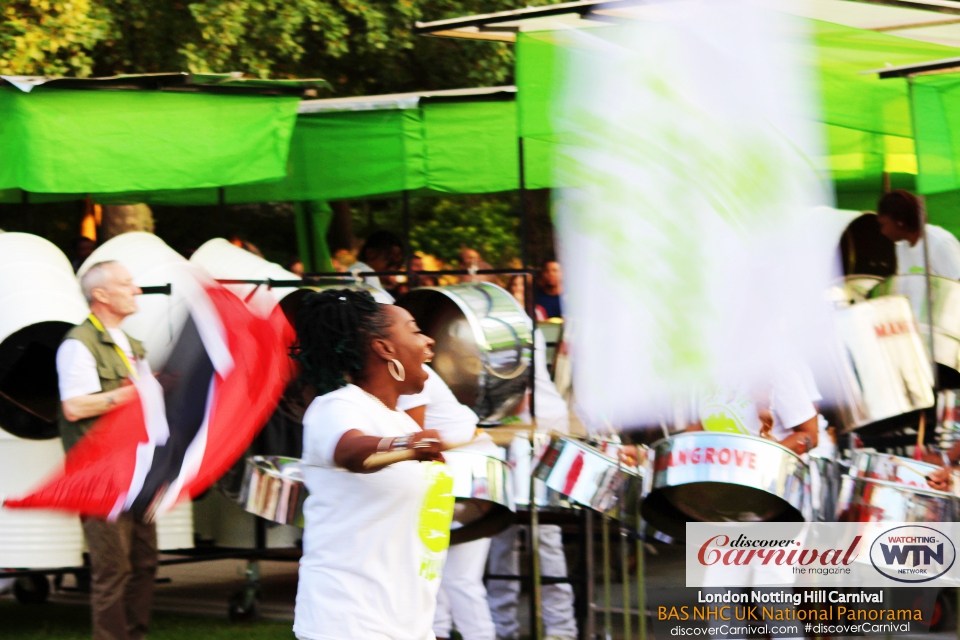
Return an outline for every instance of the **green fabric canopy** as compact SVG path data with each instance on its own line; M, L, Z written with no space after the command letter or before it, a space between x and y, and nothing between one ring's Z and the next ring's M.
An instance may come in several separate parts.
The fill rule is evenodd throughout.
M820 94L821 118L829 155L824 159L834 181L840 207L873 209L881 192L884 173L892 177L893 188L915 188L928 196L928 211L932 221L960 235L960 216L956 216L960 187L960 75L953 74L915 77L912 108L917 120L917 140L915 146L908 81L902 78L882 80L864 71L960 56L960 49L835 24L796 18L798 28L810 28L812 45L801 60L813 71ZM517 37L517 77L520 129L530 147L540 148L540 154L550 156L552 146L563 143L564 132L557 129L551 113L561 81L563 49L582 45L583 39L570 30L520 32ZM615 25L592 28L589 35L612 40L623 26Z
M222 194L224 204L282 201L316 201L391 196L407 191L415 195L468 194L515 190L518 186L518 139L516 103L512 100L482 99L454 101L421 100L415 107L300 114L293 129L284 179L223 187ZM90 193L96 202L107 204L140 202L171 205L217 205L222 193L216 188ZM549 173L545 155L528 154L527 167L540 181L529 186L549 187ZM21 194L7 191L6 201L18 202ZM46 198L69 199L81 195L50 195ZM40 201L44 195L31 192L30 201Z
M299 98L269 96L127 90L78 90L39 86L27 93L13 87L0 87L0 190L21 189L29 192L54 193L127 192L145 190L181 189L239 184L284 177Z

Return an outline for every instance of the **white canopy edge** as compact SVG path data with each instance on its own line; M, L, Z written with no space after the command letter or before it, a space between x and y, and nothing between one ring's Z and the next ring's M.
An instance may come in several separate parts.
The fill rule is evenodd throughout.
M755 0L763 7L797 16L861 29L877 31L920 41L960 47L960 2L953 0L810 0L801 3L790 0ZM417 33L444 37L507 42L515 42L517 33L526 32L590 28L602 26L621 19L655 19L660 0L590 0L452 19L416 24Z
M515 86L500 86L494 87L403 93L368 96L310 100L301 100L298 111L301 114L353 111L396 110L418 108L421 99L430 98L447 98L452 99L488 96L500 93L508 93L515 94L517 90Z

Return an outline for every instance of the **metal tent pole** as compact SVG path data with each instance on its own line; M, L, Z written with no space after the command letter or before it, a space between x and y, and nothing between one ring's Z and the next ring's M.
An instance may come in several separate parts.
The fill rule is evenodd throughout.
M529 508L530 512L531 588L531 631L533 640L542 640L544 636L542 613L542 584L540 572L539 543L539 519L536 502L535 485L536 440L531 433L531 468ZM518 178L521 233L521 257L523 270L527 271L529 263L529 219L526 201L524 142L522 137L518 137ZM531 286L527 287L525 278L525 293L528 312L534 332L534 338L531 350L531 362L529 382L530 388L529 411L532 419L536 418L535 403L535 375L536 363L535 358L536 340L535 336L536 326L535 308L531 281Z
M639 640L646 640L647 636L646 625L646 610L647 606L646 601L645 578L645 557L644 524L638 509L636 521L637 573L637 594L638 616L638 634Z
M925 201L923 197L919 195L920 211L920 227L924 250L924 266L928 330L929 334L929 346L933 379L933 384L935 393L939 386L937 366L934 355L934 330L932 314L933 301L929 260L929 249L927 239L926 227L927 219ZM916 117L914 94L914 80L913 76L907 76L910 106L911 123L917 161L918 175L920 171L921 155L919 151L917 122ZM960 625L958 625L958 634L960 634Z
M218 225L220 229L220 232L225 238L227 234L227 230L225 204L225 191L224 187L218 187L217 192L217 196L218 200L217 204L218 210Z
M411 230L410 199L408 190L404 190L402 194L402 222L404 238L405 266L407 277L408 288L413 286L411 277L412 275L411 269L412 265Z

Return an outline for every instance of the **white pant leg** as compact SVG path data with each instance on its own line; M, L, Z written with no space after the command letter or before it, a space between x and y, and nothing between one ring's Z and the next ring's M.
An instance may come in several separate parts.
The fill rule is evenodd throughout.
M451 617L453 625L465 640L495 640L495 629L487 599L487 592L483 582L483 576L491 540L486 538L450 547L444 568L439 592L443 599L438 597L438 610L434 623L434 631L437 637L449 637ZM443 615L447 620L440 619L441 601L445 608Z
M542 611L546 635L576 638L578 634L574 606L574 596L572 584L555 584L542 586ZM541 575L552 577L568 577L567 568L560 527L556 525L540 525L540 544L539 551L541 567Z
M449 599L445 591L443 582L445 576L441 579L441 583L437 595L437 601L433 625L433 632L437 638L450 638L453 624ZM451 558L448 550L447 560ZM451 550L455 547L450 547Z
M519 624L517 618L518 602L521 586L519 581L489 580L487 586L487 594L490 611L498 637L512 640L519 637ZM519 575L518 525L513 525L491 539L489 558L489 573L497 575Z

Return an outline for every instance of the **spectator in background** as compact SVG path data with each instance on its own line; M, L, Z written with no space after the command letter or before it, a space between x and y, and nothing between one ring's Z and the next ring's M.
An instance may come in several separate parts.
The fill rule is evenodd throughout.
M230 243L251 253L259 257L263 258L262 252L252 243L243 239L238 234L231 234L229 241Z
M479 252L464 245L460 251L460 265L461 269L470 270L488 270L493 268L490 264L483 260ZM475 276L467 275L461 277L460 281L464 283L471 282L497 282L496 276L490 275L477 275Z
M883 195L878 204L877 215L881 233L895 243L897 262L897 274L924 274L926 264L924 242L924 234L929 247L927 254L931 275L960 280L960 241L951 233L945 229L936 225L926 224L924 229L921 203L915 195L905 190L895 190Z
M397 270L404 268L404 246L402 241L394 234L388 231L382 230L373 233L367 238L359 253L359 259L349 267L348 271L353 274L368 272L379 272ZM368 276L363 279L367 284L388 293L378 276Z
M562 280L563 276L560 264L556 261L549 261L544 264L537 284L534 288L534 298L536 306L543 311L544 318L563 318L561 297L563 292Z
M86 237L82 236L74 240L74 257L71 263L75 274L83 263L92 253L96 247L96 242Z
M304 272L304 267L303 263L298 256L295 256L289 260L286 267L288 271L298 276L298 277L302 277Z
M525 287L526 276L522 275L514 275L509 278L508 290L510 293L524 309L526 309L525 292L526 285Z
M334 271L346 273L351 265L353 265L356 261L356 253L348 249L342 248L336 250L332 258L332 263Z

